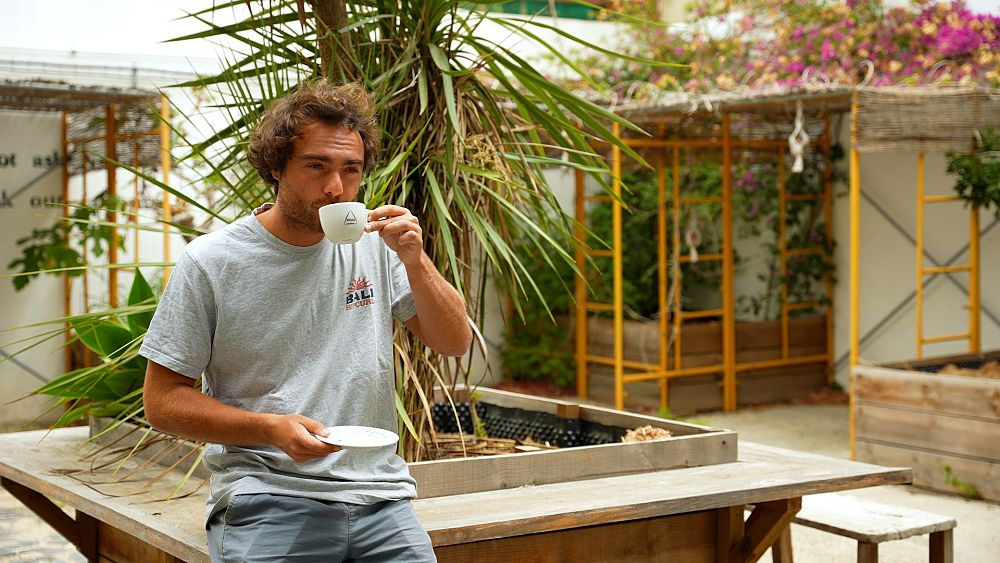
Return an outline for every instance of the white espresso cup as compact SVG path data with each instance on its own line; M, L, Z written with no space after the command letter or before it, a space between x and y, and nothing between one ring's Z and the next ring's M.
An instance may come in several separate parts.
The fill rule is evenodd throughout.
M368 213L363 202L341 202L324 206L319 209L319 216L322 228L328 240L336 244L352 244L358 241L364 232L364 228L367 222Z

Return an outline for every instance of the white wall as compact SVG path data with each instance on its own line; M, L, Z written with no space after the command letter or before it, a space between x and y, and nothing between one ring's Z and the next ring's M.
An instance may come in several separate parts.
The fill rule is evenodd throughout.
M59 209L44 206L43 201L61 199L61 168L58 163L44 160L59 154L61 141L61 114L0 111L0 241L0 274L17 273L21 268L10 269L7 264L23 255L16 245L16 240L29 235L33 229L50 227L62 213ZM13 328L61 317L63 313L63 288L61 278L47 276L36 278L20 292L16 292L10 279L0 279L0 330ZM12 359L0 363L0 396L3 403L25 396L64 371L64 357L59 347L63 340L59 337ZM0 409L0 430L12 430L44 413L50 401L34 397L28 400L5 404ZM24 347L15 340L43 332L45 328L13 332L5 330L0 333L0 359Z
M860 330L863 337L916 289L916 248L880 213L872 202L862 197L860 237ZM912 237L916 236L917 154L861 153L861 186L864 192ZM923 337L962 333L968 330L968 297L944 275L939 275L924 289ZM969 242L969 212L958 202L925 205L925 251L942 265ZM859 352L862 361L878 363L913 359L917 357L915 301L911 300L884 328L874 334ZM838 359L848 353L850 312L849 277L849 200L845 196L835 202L835 239L838 244L836 255L839 283L836 289L835 344ZM1000 278L1000 226L995 226L981 240L981 305L1000 319L1000 292L996 280ZM946 161L944 154L927 154L925 158L925 191L927 195L952 195L955 179L945 173ZM1000 349L1000 327L983 310L981 320L982 350ZM965 353L968 349L968 341L930 344L924 348L923 357ZM848 380L847 362L841 362L837 374L837 381L846 386ZM994 219L992 213L980 212L980 230L986 229ZM955 279L964 287L968 288L968 274L954 274ZM968 254L962 253L952 265L968 264ZM929 258L925 258L924 267L934 266Z

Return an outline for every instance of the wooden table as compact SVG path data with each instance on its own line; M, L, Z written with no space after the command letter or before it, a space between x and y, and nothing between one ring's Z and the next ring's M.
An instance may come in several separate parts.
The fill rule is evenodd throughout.
M756 561L773 543L780 547L804 495L879 485L910 483L911 469L875 466L743 442L739 443L739 462L418 500L414 501L415 511L432 538L440 561L612 561L733 562ZM203 520L205 497L195 478L178 492L185 497L165 500L182 477L181 471L168 472L151 487L147 481L163 471L153 465L114 479L110 471L71 473L91 466L92 461L81 461L87 428L67 428L47 433L40 431L0 435L0 476L3 486L53 526L93 561L209 561ZM75 520L51 501L76 508ZM755 506L749 517L744 520L744 506ZM129 461L126 468L139 466L137 461Z

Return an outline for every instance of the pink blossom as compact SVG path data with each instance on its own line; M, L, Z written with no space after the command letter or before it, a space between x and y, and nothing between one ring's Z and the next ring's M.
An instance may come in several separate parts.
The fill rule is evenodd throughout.
M940 27L937 40L937 45L944 56L952 57L969 54L979 47L983 42L983 38L979 34L972 30L967 28L956 28L946 24Z
M827 61L836 58L836 52L830 39L823 40L820 50L820 61Z

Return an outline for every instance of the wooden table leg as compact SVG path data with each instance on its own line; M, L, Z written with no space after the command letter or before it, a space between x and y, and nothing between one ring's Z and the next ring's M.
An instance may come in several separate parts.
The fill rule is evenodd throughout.
M793 563L793 558L791 534L791 524L781 534L776 542L772 545L771 550L773 563Z
M930 550L929 559L931 563L953 563L953 530L950 529L942 531L930 533Z
M730 563L749 563L756 562L773 545L778 542L781 535L787 530L795 516L801 508L801 497L757 503L746 522L744 537L738 549L730 552Z
M858 563L878 563L878 544L859 541L858 544L858 555L857 559Z
M83 513L77 511L75 520L42 494L7 478L0 478L0 485L76 547L90 561L97 561L97 532L96 521Z
M740 506L721 508L716 511L717 517L717 536L716 563L730 563L731 554L738 550L742 543L745 531L744 516L745 507Z

